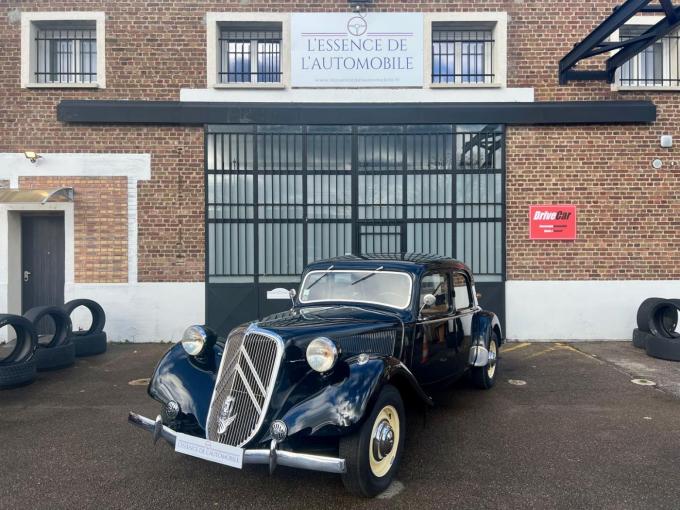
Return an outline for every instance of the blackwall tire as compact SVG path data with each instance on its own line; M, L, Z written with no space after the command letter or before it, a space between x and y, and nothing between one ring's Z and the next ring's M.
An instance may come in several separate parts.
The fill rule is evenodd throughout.
M343 483L348 491L355 495L368 498L373 497L385 491L393 481L402 457L406 432L406 423L404 405L400 393L394 386L386 385L380 393L369 416L367 416L359 431L350 436L341 437L339 447L339 455L346 461L346 471L342 476ZM386 418L396 425L394 437L395 441L390 452L385 465L380 465L383 460L377 461L369 449L373 447L373 434L378 427Z
M637 312L637 322L638 328L642 331L649 332L649 322L651 314L652 308L659 302L663 300L663 298L653 297L644 300L640 305Z
M97 334L85 335L72 335L71 340L75 347L75 353L76 357L82 357L100 354L105 352L107 348L107 337L105 332L95 333Z
M680 339L674 338L667 338L656 336L651 336L647 339L646 348L646 352L649 356L660 359L672 361L680 361Z
M4 314L0 314L0 329L11 325L14 329L17 335L16 346L10 354L0 361L0 366L5 366L26 361L32 357L37 346L37 341L32 322L24 317L16 315Z
M70 340L69 342L53 347L47 347L39 346L35 354L36 366L38 371L42 371L53 370L67 367L75 364L75 346Z
M23 316L31 321L35 330L36 326L41 319L46 316L50 316L55 324L55 333L51 340L45 344L41 344L41 346L54 347L66 343L71 335L72 331L72 327L69 314L60 307L54 306L40 306L28 310ZM38 343L41 343L37 331L35 332L38 337Z
M642 349L646 349L647 339L652 336L649 332L642 331L637 328L633 329L632 341L633 345L638 348Z
M35 357L31 357L30 359L7 366L0 366L0 389L7 389L28 384L34 381L36 376L36 362Z
M87 308L92 316L92 323L89 329L84 331L73 331L73 336L86 336L100 333L103 331L106 321L106 315L102 307L95 301L88 299L75 299L64 304L62 308L70 316L75 309L81 306Z
M678 321L678 304L673 301L677 300L663 299L653 305L649 313L649 332L653 335L666 338L680 338L680 334L675 331Z

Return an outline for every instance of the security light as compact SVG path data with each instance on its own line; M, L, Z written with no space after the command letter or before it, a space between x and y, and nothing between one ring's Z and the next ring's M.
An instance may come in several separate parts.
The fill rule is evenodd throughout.
M37 153L33 151L25 151L24 153L25 157L31 161L31 163L36 163L38 159L42 157L42 156Z

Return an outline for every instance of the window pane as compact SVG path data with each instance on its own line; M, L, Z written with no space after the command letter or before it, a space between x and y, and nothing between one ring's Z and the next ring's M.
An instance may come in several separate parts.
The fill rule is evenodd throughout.
M88 24L81 26L70 25L62 27L66 22L45 23L41 22L40 27L36 28L33 49L35 53L35 68L34 79L36 83L90 83L96 81L96 30L88 28Z
M448 282L448 276L444 273L436 273L424 276L421 282L420 298L419 303L421 308L424 303L424 297L429 294L434 295L435 299L434 305L425 307L422 312L423 315L431 315L445 313L450 309L450 304Z
M222 25L220 35L220 58L219 81L223 83L264 82L281 82L281 23L230 23Z

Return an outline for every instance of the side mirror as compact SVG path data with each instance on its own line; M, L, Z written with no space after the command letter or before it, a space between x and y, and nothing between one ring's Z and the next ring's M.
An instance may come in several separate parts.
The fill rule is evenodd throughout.
M295 289L293 288L292 287L289 291L289 295L292 301L296 296L297 294Z
M423 298L423 303L419 311L419 316L421 315L423 310L426 308L433 306L436 302L436 298L434 295L430 294L426 294Z

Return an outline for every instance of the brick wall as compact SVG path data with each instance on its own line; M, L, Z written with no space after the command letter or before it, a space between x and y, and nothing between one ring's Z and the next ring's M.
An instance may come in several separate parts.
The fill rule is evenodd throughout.
M61 125L56 119L55 107L61 99L179 99L179 88L205 88L205 13L212 11L347 11L347 1L251 1L189 2L85 1L8 1L0 6L0 129L0 152L36 151L145 152L152 153L152 179L139 184L139 281L201 281L203 277L203 136L201 128ZM567 86L557 85L557 61L615 7L621 0L547 2L517 0L504 2L470 1L458 2L376 1L371 9L378 11L508 11L510 18L508 30L508 87L534 87L537 100L652 99L659 107L659 121L649 126L508 127L507 184L508 216L508 276L512 279L555 279L680 278L680 235L680 182L676 148L660 150L658 137L663 133L674 134L679 142L680 93L614 93L606 83L574 83ZM20 10L105 10L107 86L106 90L20 89ZM565 202L579 205L579 240L575 242L529 242L527 230L528 205L541 202ZM657 171L649 165L654 156L663 158L664 167ZM125 272L120 265L105 278Z
M128 272L127 260L128 248L127 213L127 179L122 177L78 177L32 178L20 178L19 185L23 188L43 188L47 189L71 185L74 189L74 273L75 282L118 283L127 282Z

